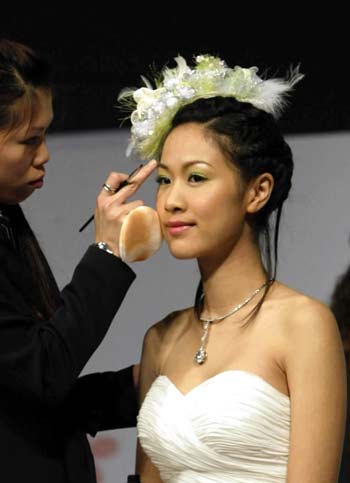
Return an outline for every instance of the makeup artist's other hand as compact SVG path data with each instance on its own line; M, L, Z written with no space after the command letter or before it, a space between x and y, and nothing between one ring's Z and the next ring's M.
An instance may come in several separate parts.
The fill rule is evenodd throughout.
M124 187L117 193L109 192L103 188L97 198L94 216L95 224L95 238L96 242L104 242L108 244L116 256L119 256L119 238L121 226L128 213L133 209L144 204L142 200L127 202L128 198L135 194L142 184L147 179L157 166L156 161L152 160L143 167L133 176L129 184ZM129 177L122 173L111 172L105 183L113 189L117 189L120 184Z

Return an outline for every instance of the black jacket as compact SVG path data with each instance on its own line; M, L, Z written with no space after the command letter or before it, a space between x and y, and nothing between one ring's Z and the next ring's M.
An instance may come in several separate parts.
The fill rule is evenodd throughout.
M35 318L17 285L16 280L23 278L23 269L15 250L7 243L0 239L0 483L91 483L96 481L94 464L86 433L93 435L99 430L136 426L137 405L132 376L132 367L116 372L98 373L77 378L85 365L104 337L128 289L135 277L134 272L118 258L91 245L76 268L72 280L61 292L62 303L51 319L44 322Z

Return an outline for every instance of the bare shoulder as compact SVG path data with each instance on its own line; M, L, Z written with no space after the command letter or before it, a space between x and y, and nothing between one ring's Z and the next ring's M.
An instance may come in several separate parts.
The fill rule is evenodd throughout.
M316 328L319 334L326 332L337 330L337 324L334 316L328 306L319 300L305 294L283 284L278 283L275 290L273 299L275 304L278 305L280 311L283 316L281 320L285 329L291 334L297 335L301 330L305 336L308 331L313 332Z
M176 334L177 333L182 331L184 326L188 323L190 315L194 309L191 307L171 312L162 319L151 326L147 331L144 338L144 344L146 345L150 344L154 347L158 347L158 348L169 340L173 339Z
M184 310L175 311L169 314L161 320L151 326L147 331L144 337L142 352L141 363L140 388L141 401L154 379L161 373L161 367L167 351L177 338L175 334L181 332L189 319L190 309L182 309Z
M272 299L272 303L276 308L276 312L280 315L279 320L280 333L283 337L284 342L285 354L289 354L295 356L303 351L310 353L318 353L324 356L328 353L342 351L342 343L337 323L333 314L327 305L320 301L303 293L297 291L285 285L278 283L275 288Z

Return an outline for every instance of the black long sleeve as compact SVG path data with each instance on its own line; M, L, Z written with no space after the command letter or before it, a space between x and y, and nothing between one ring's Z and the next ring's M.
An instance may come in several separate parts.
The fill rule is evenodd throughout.
M136 416L138 411L137 394L134 385L132 370L134 366L130 366L116 372L107 372L88 374L79 378L66 402L67 417L71 420L71 424L79 427L85 432L93 436L99 431L122 428L132 427L136 426Z
M85 365L104 337L135 276L134 272L118 258L93 246L89 248L76 268L71 281L60 293L45 260L32 264L30 256L39 254L30 250L34 245L26 245L27 240L19 237L20 229L11 240L5 233L5 237L0 237L0 425L1 481L19 483L30 480L39 483L97 483L93 458L86 433L95 434L98 430L134 426L136 422L137 401L131 367L118 371L78 377ZM6 214L20 227L30 231L18 208L6 207ZM45 318L42 313L51 313L52 306L58 307L51 317ZM34 278L43 272L44 277L38 281ZM38 303L37 297L43 296Z
M90 247L76 268L71 281L61 292L62 304L49 321L41 322L34 319L30 309L6 275L7 270L2 270L1 266L16 270L16 257L8 247L0 245L0 386L7 389L12 395L47 406L55 406L60 404L70 392L79 374L105 335L135 276L134 272L118 258L104 252L95 247Z

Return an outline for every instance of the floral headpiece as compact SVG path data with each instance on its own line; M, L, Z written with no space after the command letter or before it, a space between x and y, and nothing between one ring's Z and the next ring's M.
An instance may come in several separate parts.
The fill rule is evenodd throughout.
M189 67L183 57L179 56L175 58L177 66L173 68L164 68L161 74L161 79L155 80L155 89L145 77L141 76L146 86L138 89L126 89L121 92L118 99L123 106L132 111L130 118L132 123L130 140L127 152L127 157L135 150L141 157L146 158L158 157L160 147L165 137L171 128L172 120L179 109L185 105L201 98L209 98L217 96L233 97L239 101L248 102L260 109L270 113L275 117L279 115L285 103L284 97L303 76L299 71L298 67L290 73L289 79L276 78L264 80L257 75L258 67L243 68L238 66L230 69L221 58L208 55L200 55L195 58L195 64L193 68Z

